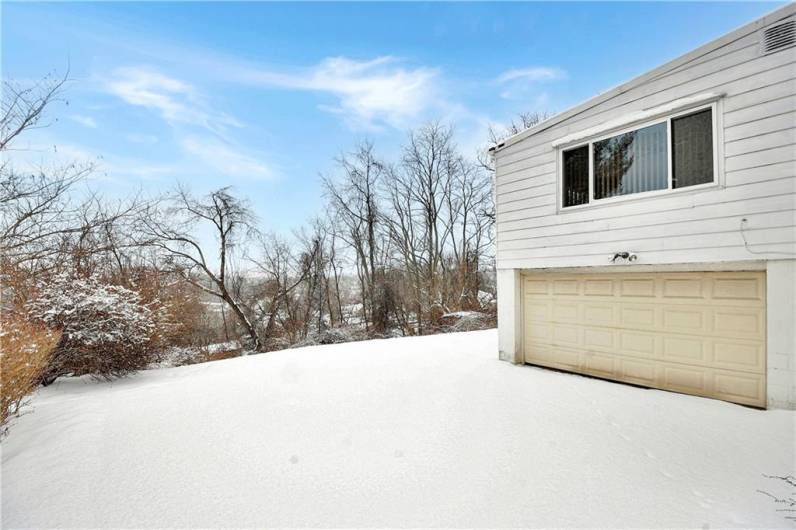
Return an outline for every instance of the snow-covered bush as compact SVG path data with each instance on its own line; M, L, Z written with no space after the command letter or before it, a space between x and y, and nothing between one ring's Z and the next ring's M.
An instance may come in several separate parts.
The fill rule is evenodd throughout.
M367 331L362 328L355 326L350 326L346 327L330 328L324 330L319 333L314 331L309 333L306 338L296 343L288 346L292 348L319 345L337 344L358 341L367 340L373 338L381 338L382 335Z
M169 368L194 364L202 361L203 351L197 347L173 346L165 349L162 353L158 362L149 368Z
M472 311L458 311L460 312L449 313L442 316L440 322L444 331L451 332L457 332L472 331L495 328L497 324L495 314Z
M157 331L157 316L141 301L141 297L134 291L118 286L105 283L96 278L79 278L61 273L40 286L36 297L28 302L27 309L31 319L50 328L60 330L62 335L51 361L42 378L42 383L47 384L64 375L90 375L106 378L121 376L146 367L157 359L154 341Z
M60 333L31 323L9 312L4 312L0 321L0 398L0 436L6 433L9 420L17 416L28 395L34 391L49 363L53 351L60 339Z

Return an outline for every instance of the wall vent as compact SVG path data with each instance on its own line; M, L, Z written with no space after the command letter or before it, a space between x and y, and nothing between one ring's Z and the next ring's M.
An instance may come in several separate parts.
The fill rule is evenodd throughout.
M762 51L764 55L774 53L793 46L796 44L796 21L791 20L767 28L763 30L762 41Z

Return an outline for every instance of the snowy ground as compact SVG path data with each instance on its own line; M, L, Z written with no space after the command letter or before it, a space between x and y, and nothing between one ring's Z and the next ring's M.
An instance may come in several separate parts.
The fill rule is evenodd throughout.
M252 527L274 526L377 527L483 526L718 527L793 527L772 497L790 496L786 482L763 475L794 475L794 412L755 410L717 401L627 386L530 367L513 366L496 360L496 332L477 332L305 348L179 368L155 370L109 384L68 379L38 393L32 412L16 422L2 448L2 515L4 527Z

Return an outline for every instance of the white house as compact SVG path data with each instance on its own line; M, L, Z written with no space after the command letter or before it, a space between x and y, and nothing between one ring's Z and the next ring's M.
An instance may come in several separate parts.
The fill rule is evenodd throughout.
M796 46L796 7L792 4L505 140L493 149L496 171L499 348L501 360L544 366L647 386L712 397L760 407L796 407Z

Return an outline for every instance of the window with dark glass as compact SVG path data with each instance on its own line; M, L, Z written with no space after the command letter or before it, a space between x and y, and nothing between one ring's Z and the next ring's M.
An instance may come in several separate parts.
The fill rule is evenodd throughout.
M663 118L657 123L595 141L562 152L563 207L587 204L606 199L654 191L678 189L712 183L715 179L713 106L673 117Z
M666 189L668 185L667 136L667 124L664 122L619 135L593 143L594 171L594 198L600 199L662 189Z
M562 202L564 207L589 203L589 147L586 145L581 147L563 151L563 200Z
M708 109L688 115L671 119L672 135L672 158L673 164L672 185L674 189L712 182L714 173L713 162L713 135L712 110Z

